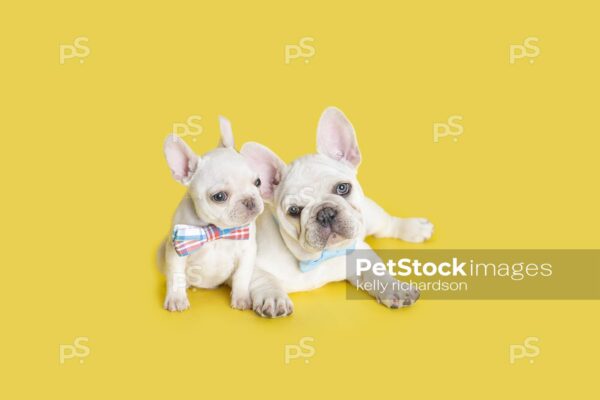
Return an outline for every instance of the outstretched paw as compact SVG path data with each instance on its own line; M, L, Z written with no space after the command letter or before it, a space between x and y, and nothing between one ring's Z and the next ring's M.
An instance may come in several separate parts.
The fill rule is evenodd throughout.
M394 309L411 306L420 298L420 292L416 287L412 286L405 282L396 281L398 282L390 285L383 291L375 295L377 302L386 306L386 307Z
M404 219L400 219L397 223L396 233L398 238L404 241L414 243L421 243L431 238L434 228L433 224L424 218L408 218Z
M282 317L290 315L293 313L293 305L287 294L283 293L268 295L254 302L253 309L257 314L263 317L272 318Z

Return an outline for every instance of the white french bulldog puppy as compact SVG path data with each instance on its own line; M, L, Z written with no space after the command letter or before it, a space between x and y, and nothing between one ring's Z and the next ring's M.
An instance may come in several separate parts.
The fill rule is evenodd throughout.
M376 285L369 293L381 303L391 308L397 308L413 304L419 297L418 289L391 285L395 280L391 275L377 276L371 272L358 275L346 272L346 252L354 249L362 251L375 261L381 261L364 240L365 236L391 237L414 243L423 242L431 237L434 225L422 218L403 219L390 216L373 201L365 197L356 176L361 157L353 127L338 108L329 108L324 111L319 122L317 136L317 154L301 157L287 166L271 151L258 143L246 143L240 152L249 159L262 180L261 193L267 204L268 212L263 213L257 220L258 254L251 289L253 308L260 316L277 317L292 314L293 307L287 293L314 289L333 281L347 280L355 286L368 281Z
M170 311L182 311L190 307L186 291L187 287L214 288L224 283L231 287L231 307L238 309L249 309L251 305L249 286L255 263L256 252L255 219L264 210L263 202L259 190L261 183L258 173L250 167L247 159L235 150L231 125L227 119L220 117L221 138L219 147L201 156L197 156L179 136L169 135L164 144L165 157L174 178L188 188L173 217L171 232L160 248L158 256L160 269L166 276L166 296L163 307Z

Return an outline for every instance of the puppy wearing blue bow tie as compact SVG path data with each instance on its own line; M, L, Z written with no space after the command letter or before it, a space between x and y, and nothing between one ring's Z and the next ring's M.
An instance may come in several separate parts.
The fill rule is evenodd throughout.
M259 175L250 165L247 159L235 150L231 124L227 119L220 117L221 139L218 148L198 157L179 136L169 135L164 143L164 151L168 165L175 180L187 187L187 192L174 213L171 231L159 250L158 259L160 269L166 276L166 295L163 307L170 311L182 311L190 307L186 291L188 287L211 288L227 283L231 288L231 307L242 310L251 308L249 286L253 272L256 254L255 219L264 209L259 189L261 182Z
M257 143L246 143L240 151L250 160L262 180L261 192L269 209L257 219L258 247L257 263L251 285L253 308L260 316L277 317L292 314L292 304L287 293L314 289L329 282L347 279L353 285L359 287L368 282L372 288L386 288L367 291L386 307L397 308L411 305L420 297L417 288L394 285L395 280L390 274L378 275L370 272L360 275L347 271L346 256L356 250L374 260L379 259L364 240L365 236L391 237L415 243L422 242L432 237L433 226L428 220L421 218L399 218L389 215L373 201L365 196L356 176L361 157L353 126L338 108L327 108L322 115L317 128L317 153L302 157L287 165L269 149Z

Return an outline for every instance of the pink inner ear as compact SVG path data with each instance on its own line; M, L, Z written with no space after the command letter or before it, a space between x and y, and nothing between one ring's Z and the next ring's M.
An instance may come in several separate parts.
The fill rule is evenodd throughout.
M189 172L187 160L179 151L170 148L165 150L165 154L167 159L168 164L175 179L180 180L184 178Z
M260 188L261 195L266 199L271 199L274 194L274 187L279 184L279 177L275 166L274 166L268 162L260 162L255 160L249 159L252 166L259 174L260 178L263 183Z
M183 142L181 138L175 137L168 137L164 147L164 152L170 169L174 178L175 179L183 183L192 176L197 164L197 158L191 149Z
M345 157L352 165L356 166L360 164L361 156L359 151L357 147L353 146L351 146L345 155Z
M335 123L331 122L326 124L324 128L325 133L322 138L323 147L326 152L328 156L339 161L345 157L347 153L349 145L347 142L346 137L343 133L343 127Z
M349 132L347 127L337 123L331 122L324 126L320 140L321 142L319 147L324 154L337 161L346 160L356 167L360 162L360 155L353 132Z
M260 190L262 197L266 200L271 200L274 195L274 189L279 183L281 177L280 169L284 167L283 162L273 153L268 149L261 145L254 143L246 143L241 150L242 155L247 159L253 169L258 173L262 183Z
M324 111L319 122L317 138L317 146L320 153L338 161L346 161L356 167L360 164L360 153L354 132L354 129L351 124L340 110L333 108L329 108Z

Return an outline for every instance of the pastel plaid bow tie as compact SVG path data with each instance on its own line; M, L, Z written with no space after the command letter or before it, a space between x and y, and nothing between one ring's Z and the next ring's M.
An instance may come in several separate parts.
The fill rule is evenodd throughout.
M208 242L220 239L241 240L248 240L250 236L249 231L249 225L237 227L221 229L214 225L200 226L196 226L179 224L174 226L172 238L176 253L180 256L188 256L199 249Z

